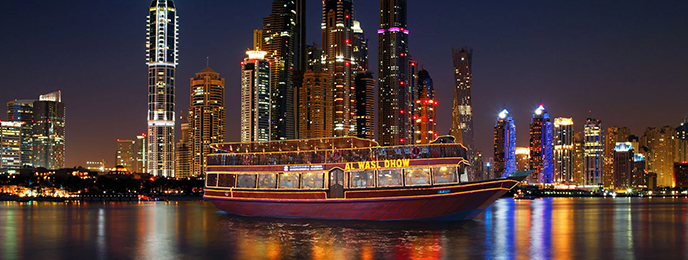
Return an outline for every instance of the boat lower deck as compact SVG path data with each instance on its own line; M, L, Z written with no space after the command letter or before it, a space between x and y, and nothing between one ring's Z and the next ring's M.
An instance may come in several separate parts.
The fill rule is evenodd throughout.
M517 184L518 180L508 179L496 180L435 187L364 190L345 190L343 198L328 198L328 191L324 190L316 191L252 191L231 189L223 190L206 190L205 198L212 201L218 208L231 214L256 217L302 218L320 219L355 220L403 221L412 220L460 220L471 219L479 214L493 202Z

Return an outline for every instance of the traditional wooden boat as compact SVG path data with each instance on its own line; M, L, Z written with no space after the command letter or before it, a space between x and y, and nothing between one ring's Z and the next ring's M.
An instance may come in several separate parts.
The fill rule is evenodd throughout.
M441 138L433 144L381 147L375 141L350 137L335 138L242 143L213 144L216 152L208 156L204 198L211 201L217 208L231 214L256 217L300 218L343 220L407 221L414 220L461 220L472 219L521 181L518 177L479 181L469 181L465 170L468 165L465 160L466 148L460 144L453 143L453 139Z

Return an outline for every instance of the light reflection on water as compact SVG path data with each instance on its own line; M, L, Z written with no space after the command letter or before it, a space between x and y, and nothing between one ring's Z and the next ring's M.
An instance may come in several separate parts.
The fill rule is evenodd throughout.
M0 259L293 259L474 259L479 258L502 259L600 259L688 258L688 211L686 198L577 198L552 199L523 200L501 199L473 221L454 223L381 223L359 222L304 221L240 218L220 212L208 202L132 203L30 203L0 202Z

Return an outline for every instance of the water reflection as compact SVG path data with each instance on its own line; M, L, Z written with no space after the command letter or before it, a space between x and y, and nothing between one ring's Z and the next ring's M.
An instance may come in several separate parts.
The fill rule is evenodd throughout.
M225 214L206 202L166 203L30 203L0 202L0 259L255 259L473 259L477 258L508 259L551 258L561 259L612 258L616 259L675 258L688 258L688 201L683 198L618 198L614 199L592 198L578 199L561 198L555 199L522 200L500 199L476 220L458 223L390 223L299 221L241 218Z

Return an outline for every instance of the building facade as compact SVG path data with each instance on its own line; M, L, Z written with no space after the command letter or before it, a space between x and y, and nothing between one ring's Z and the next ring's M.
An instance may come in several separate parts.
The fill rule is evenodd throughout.
M529 168L530 155L530 151L529 147L516 147L515 153L516 159L516 170L519 171L527 171Z
M633 173L635 168L634 153L631 142L617 142L615 145L613 157L613 178L610 186L609 187L617 189L626 189L634 187Z
M22 167L22 128L23 122L3 121L0 124L0 169L18 169Z
M331 89L328 84L329 76L325 72L309 70L304 74L303 84L299 91L299 139L322 138L333 136L333 127L331 118L333 114L333 104L330 93Z
M147 154L146 135L145 133L141 133L143 134L137 136L135 149L136 151L136 166L134 172L139 173L147 173L147 167L146 158Z
M212 150L209 144L225 142L225 120L226 116L225 105L225 79L220 77L218 73L208 67L195 74L195 77L190 79L191 91L189 114L191 157L191 163L190 176L203 176L207 165L207 156Z
M688 188L688 163L684 161L682 162L677 162L673 164L673 183L672 187L687 188Z
M675 129L676 133L676 159L675 161L679 162L688 161L688 119L684 119L684 122L680 124L680 126Z
M296 119L294 98L295 90L294 80L295 60L295 48L297 44L301 44L297 24L297 7L300 7L302 1L286 0L275 0L272 4L272 10L271 14L263 19L263 25L262 34L263 40L261 48L255 50L266 51L265 58L271 62L270 81L271 120L272 120L270 127L271 140L286 140L295 138ZM300 27L302 23L298 23Z
M584 127L584 146L583 144L584 155L583 172L585 185L602 185L604 157L604 143L603 130L601 120L590 118L588 118Z
M625 127L612 126L607 128L607 132L605 135L605 143L604 164L604 168L603 187L612 187L612 183L614 182L616 176L614 172L615 168L614 157L616 145L619 142L625 142L629 141L630 134L630 130Z
M355 118L356 126L356 133L359 138L372 139L376 138L375 137L375 81L372 72L366 71L364 72L358 72L355 77L356 107L356 114Z
M267 141L271 140L271 108L271 95L270 80L271 62L265 58L267 52L256 50L251 51L247 51L247 57L242 61L241 98L241 142Z
M182 136L176 145L175 156L175 178L187 178L192 176L193 160L193 146L194 146L192 138L192 127L188 120L181 115L181 132Z
M122 140L118 139L117 142L118 146L115 159L115 166L121 166L125 168L130 172L134 172L135 162L135 140Z
M438 103L435 97L435 91L432 79L426 70L423 69L418 72L417 87L415 101L415 111L412 119L415 121L415 144L427 144L436 139L438 136L436 129L436 108Z
M471 92L472 80L472 60L473 50L465 46L457 49L452 49L452 55L454 74L454 93L452 109L452 120L450 134L456 137L457 141L462 143L467 149L467 161L472 162L474 155L474 141L472 107L472 96ZM469 171L469 176L472 175Z
M499 115L494 128L494 172L497 177L507 177L515 171L517 170L516 163L516 137L514 120L509 114L508 110L504 109Z
M175 72L178 60L178 51L177 47L179 30L177 11L173 0L153 0L149 8L147 40L148 90L148 150L148 173L157 176L174 177L175 141L174 135L175 123Z
M574 135L573 122L572 118L555 118L554 123L554 144L553 148L554 154L553 158L554 168L554 183L570 183L575 181L574 174Z
M542 104L535 111L530 123L530 160L529 164L530 168L533 172L531 176L531 181L543 184L553 184L553 125L549 116L549 115Z
M673 164L677 158L675 158L677 143L678 143L676 138L677 134L675 128L666 126L659 129L653 127L647 128L643 136L640 141L640 145L646 149L645 157L648 172L652 172L657 174L657 186L670 187L673 185Z
M64 168L65 163L64 159L65 151L65 105L62 101L61 96L61 92L57 91L49 94L39 96L39 100L34 102L33 109L32 142L34 159L32 163L33 167L41 167L49 169L57 169Z
M32 141L33 131L33 103L37 100L14 100L7 103L7 120L9 121L22 123L21 130L21 167L31 167L33 164L33 145Z
M414 90L409 83L412 79L412 75L409 71L409 50L408 46L409 34L407 19L407 0L380 0L380 25L378 31L378 87L379 91L378 104L378 122L377 127L379 143L384 146L393 145L403 145L413 143L414 133L414 121L412 120L414 103L413 94Z
M353 82L352 64L355 60L353 57L353 25L354 19L353 2L350 0L323 0L322 33L322 69L328 76L329 91L333 105L333 115L331 118L333 126L333 136L344 136L355 135L356 127L354 119L355 115L355 104L356 100Z

